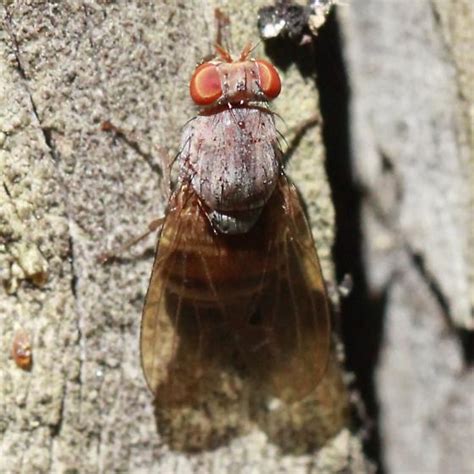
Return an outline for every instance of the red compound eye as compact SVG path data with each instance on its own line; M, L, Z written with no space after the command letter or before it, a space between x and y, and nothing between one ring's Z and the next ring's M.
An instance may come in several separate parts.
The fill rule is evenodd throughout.
M264 60L257 60L256 63L258 68L260 79L260 86L265 94L268 98L272 99L278 96L281 90L281 81L278 73L274 66L270 63Z
M209 63L204 63L197 68L194 72L190 82L190 93L194 102L199 105L210 105L222 96L222 88L219 74L216 65Z

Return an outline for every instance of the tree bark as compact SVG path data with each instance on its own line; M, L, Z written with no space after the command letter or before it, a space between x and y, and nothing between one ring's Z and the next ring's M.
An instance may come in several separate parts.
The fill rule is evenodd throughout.
M151 268L154 241L151 237L123 255L121 261L102 267L95 258L146 229L149 222L165 211L164 181L157 172L163 163L159 150L178 151L180 127L196 113L188 98L188 78L199 60L213 51L215 2L71 2L4 2L1 11L2 19L0 65L0 161L3 185L0 189L1 275L4 287L0 301L1 322L0 385L0 472L243 472L249 468L258 472L365 472L370 468L363 458L359 436L349 429L347 392L336 356L312 404L271 411L257 407L259 423L252 423L233 406L227 411L181 413L183 424L154 408L141 372L138 346L139 318ZM304 133L288 166L305 199L326 279L334 281L331 255L334 215L324 168L320 125ZM281 127L291 144L293 128L319 111L318 96L314 81L307 81L294 64L282 71L284 91L275 109L286 121ZM231 16L234 43L239 49L249 40L257 42L256 11L263 2L243 1L226 4L226 13ZM31 371L18 369L9 353L16 331L27 330L32 338L33 364ZM207 440L224 432L227 440L209 449L203 444L188 444L182 431L186 420L203 431L199 434ZM126 131L137 143L99 130L104 120Z
M348 81L351 92L349 122L352 200L350 204L342 198L342 210L352 205L352 214L359 214L354 224L360 233L358 248L362 259L355 285L365 280L365 287L356 286L354 299L347 303L357 310L363 308L370 317L362 321L349 307L344 317L354 317L360 324L351 335L360 341L347 342L349 359L360 375L377 388L371 394L373 415L378 413L383 464L388 472L472 472L474 464L471 447L474 442L474 378L472 368L473 344L473 279L474 237L473 226L474 162L473 122L474 86L474 9L471 1L459 0L451 2L422 0L412 2L355 0L346 8L340 8ZM371 381L363 361L370 359L373 364ZM367 341L375 331L375 343L367 350Z

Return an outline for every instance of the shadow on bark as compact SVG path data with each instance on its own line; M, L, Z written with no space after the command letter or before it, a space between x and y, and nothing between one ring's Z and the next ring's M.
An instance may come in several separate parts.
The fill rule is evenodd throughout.
M299 402L288 403L269 396L267 392L258 390L249 380L230 367L224 368L214 375L210 374L209 383L199 389L200 393L193 402L174 406L156 402L155 407L155 414L157 429L161 439L173 450L178 452L195 453L214 450L229 444L235 439L251 433L258 427L283 454L296 456L311 454L321 448L347 424L349 405L338 361L333 358L330 362L327 373L315 391Z
M356 386L362 397L367 411L369 435L365 444L366 454L378 464L380 473L385 471L381 463L383 456L378 424L379 413L376 389L374 382L374 373L382 340L385 302L385 294L372 294L367 284L365 264L363 258L363 237L361 227L361 208L363 197L363 191L358 184L353 169L354 158L351 154L349 113L350 95L350 87L343 55L343 47L337 21L333 13L316 40L315 56L317 79L323 122L323 137L327 155L326 168L332 192L336 214L336 237L333 252L337 278L340 282L346 273L352 275L354 287L350 295L341 301L341 330L346 352L347 368L356 374Z

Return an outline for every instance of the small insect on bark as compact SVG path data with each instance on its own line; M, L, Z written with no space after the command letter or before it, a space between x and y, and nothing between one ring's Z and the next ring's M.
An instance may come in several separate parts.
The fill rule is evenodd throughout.
M268 61L250 58L251 48L248 44L235 61L228 51L217 45L217 57L198 66L190 80L190 95L201 111L184 129L179 157L179 172L175 189L171 196L158 244L141 325L141 357L146 380L158 403L171 405L190 404L199 399L219 371L233 370L257 390L289 402L300 400L312 392L325 374L330 346L330 322L325 286L313 239L296 190L284 173L274 116L267 103L279 95L282 84L277 70Z
M15 333L13 341L11 353L13 359L18 367L22 369L27 371L31 370L33 360L32 359L32 347L31 340L30 336L28 332L24 330L20 330Z

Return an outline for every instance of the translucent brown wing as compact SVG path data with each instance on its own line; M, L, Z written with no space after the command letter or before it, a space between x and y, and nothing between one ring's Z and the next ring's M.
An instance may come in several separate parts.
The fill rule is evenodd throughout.
M212 386L223 371L238 372L270 395L289 400L301 399L316 387L325 371L329 350L329 316L323 279L311 234L294 187L283 177L256 226L247 234L231 236L214 233L197 197L188 186L184 186L174 195L160 238L142 320L141 345L143 370L150 388L160 402L174 404L191 403Z
M190 186L184 185L172 198L159 241L143 314L141 332L141 345L142 365L148 385L160 403L171 404L191 403L198 399L207 386L217 380L221 371L231 369L235 340L233 332L239 314L249 312L245 305L251 304L246 296L253 283L241 278L249 275L248 264L256 253L254 246L246 239L229 239L214 233L205 214L201 209L199 200Z
M286 177L282 176L277 190L264 215L262 224L266 226L267 237L271 251L267 256L273 263L266 266L275 270L265 272L265 282L258 304L257 323L261 326L262 332L261 345L248 352L248 358L256 380L260 380L269 390L271 394L288 401L298 401L315 389L325 373L328 361L330 348L330 316L324 280L312 235L303 210L299 196L294 186Z

